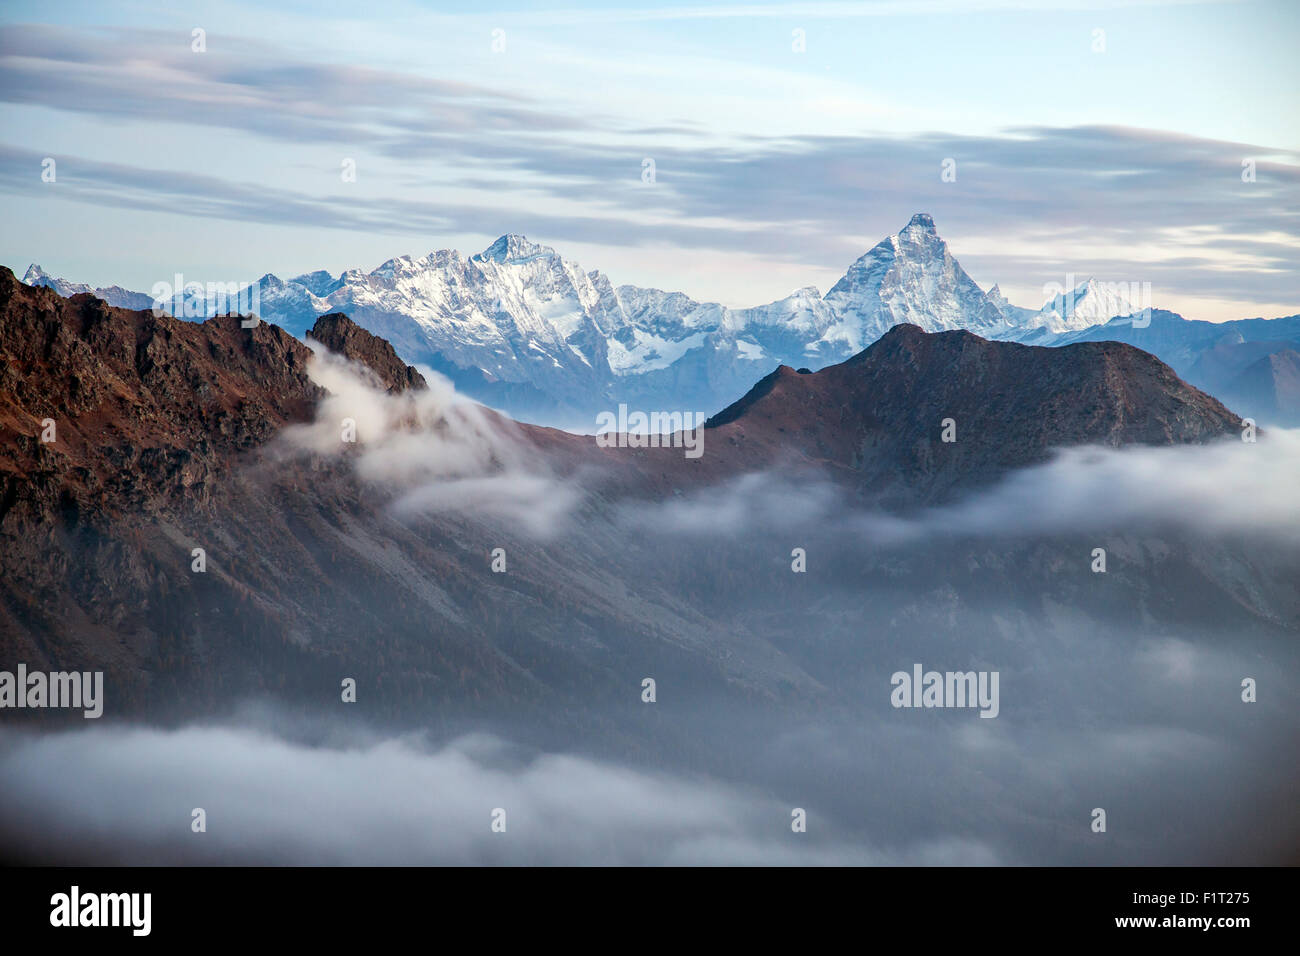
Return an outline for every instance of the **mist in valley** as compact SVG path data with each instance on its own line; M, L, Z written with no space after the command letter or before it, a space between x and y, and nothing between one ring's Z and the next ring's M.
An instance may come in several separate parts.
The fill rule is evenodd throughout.
M65 863L688 864L1246 864L1296 862L1300 727L1293 689L1300 674L1300 498L1288 477L1300 473L1300 434L1273 430L1258 441L1172 448L1072 449L952 502L890 514L864 507L852 489L813 470L759 472L657 498L621 491L599 472L539 466L500 425L437 384L419 397L389 397L327 358L316 373L332 390L317 424L288 432L262 470L338 449L332 423L347 410L362 437L346 466L410 535L467 539L484 557L484 627L472 639L489 647L507 693L475 692L418 669L420 632L381 659L366 653L367 633L302 672L281 693L230 684L226 697L115 717L53 721L0 733L0 834L7 857ZM979 707L895 707L893 674L923 671L997 673L997 716L981 717ZM426 608L427 634L468 641L462 597L449 589ZM392 610L345 575L333 584L380 623ZM509 570L487 572L488 545L503 549ZM356 704L340 700L339 678L357 680ZM205 810L206 832L190 829L194 808Z

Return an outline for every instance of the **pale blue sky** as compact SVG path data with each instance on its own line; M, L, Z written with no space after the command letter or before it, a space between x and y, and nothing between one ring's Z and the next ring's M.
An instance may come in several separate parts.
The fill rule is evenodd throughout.
M1300 3L895 2L744 4L431 4L368 3L8 3L0 17L0 186L4 191L0 262L20 272L31 260L72 280L146 290L176 272L204 281L373 266L392 256L452 247L475 253L502 232L521 232L623 282L657 286L732 305L759 305L810 283L826 290L858 254L926 210L974 279L1032 307L1068 274L1152 283L1154 304L1203 319L1300 312ZM57 160L57 183L41 182L42 158ZM191 51L193 28L207 30L207 52ZM641 182L643 159L655 159L657 182ZM340 178L344 158L357 161L356 183ZM1256 161L1256 182L1242 183L1242 160ZM944 159L956 160L956 182L940 179ZM806 52L793 51L793 30L804 30Z

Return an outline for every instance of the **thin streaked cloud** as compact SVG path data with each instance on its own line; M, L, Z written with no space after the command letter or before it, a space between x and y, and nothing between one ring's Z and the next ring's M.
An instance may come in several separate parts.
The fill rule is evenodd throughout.
M250 234L241 250L249 272L355 267L437 247L473 251L503 232L525 233L623 281L684 291L698 299L753 306L804 285L830 286L848 263L919 211L932 212L962 263L986 287L996 282L1020 304L1038 306L1042 284L1072 273L1151 282L1157 303L1207 319L1299 309L1300 151L1268 137L1216 137L1197 127L1155 129L1119 122L1032 122L1039 60L1022 42L1025 74L1007 108L985 95L993 123L984 133L943 127L944 109L915 112L908 100L931 93L946 68L954 98L966 85L992 82L997 69L934 56L912 72L876 60L898 44L875 31L863 35L872 56L845 73L834 46L845 31L820 30L816 58L790 55L786 17L823 21L886 17L915 42L951 29L952 21L918 18L916 4L766 4L444 12L382 1L372 17L324 4L317 16L242 8L238 24L212 18L209 53L191 52L188 28L160 10L150 26L0 25L0 115L6 116L0 179L14 214L0 235L0 252L11 267L46 258L75 280L125 285L171 268L153 254L110 276L77 262L102 259L88 244L131 223L164 217L186 262L207 261L222 232L204 224L255 223L276 227L276 238ZM1128 46L1155 22L1115 20L1118 15L1160 16L1161 4L947 2L923 6L955 12L997 12L1000 24L1057 23L1087 57L1088 19L1057 18L1098 10ZM700 21L701 28L648 35L636 57L619 48L629 34L601 21ZM1133 69L1119 43L1113 59L1070 60L1081 84L1109 82ZM52 231L60 220L76 221L52 250L33 240L23 221ZM412 35L433 24L439 55L412 62ZM511 54L492 58L488 24L507 23ZM347 160L362 170L357 183L344 189L338 169ZM59 162L58 185L39 179L46 156ZM321 47L341 30L356 34L355 45ZM656 163L653 188L640 181L645 158ZM944 160L956 162L956 183L938 176ZM1237 5L1195 5L1226 17ZM555 28L567 15L582 20L572 32ZM1096 86L1096 102L1124 102ZM1245 112L1265 112L1261 100L1244 102ZM1256 179L1242 182L1242 163L1249 161ZM388 40L392 57L369 54ZM1262 98L1274 87L1252 79ZM715 19L735 25L712 34Z

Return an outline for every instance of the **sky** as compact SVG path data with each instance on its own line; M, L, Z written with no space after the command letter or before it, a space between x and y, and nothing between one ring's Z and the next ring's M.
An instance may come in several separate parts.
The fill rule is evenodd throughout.
M1300 5L1293 2L1065 2L946 0L719 4L318 2L36 3L8 0L0 13L0 262L20 273L32 262L73 281L145 291L178 272L201 282L374 268L389 258L451 248L477 253L502 233L520 233L622 283L662 288L737 307L765 304L811 284L826 292L851 262L918 212L930 212L955 256L984 289L996 284L1017 305L1036 307L1069 277L1150 283L1152 305L1210 321L1300 313Z

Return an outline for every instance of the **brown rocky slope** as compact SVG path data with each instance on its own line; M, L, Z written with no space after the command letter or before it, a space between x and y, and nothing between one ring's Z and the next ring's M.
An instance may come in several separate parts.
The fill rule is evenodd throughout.
M465 513L413 518L395 515L389 491L358 479L345 453L327 457L270 455L285 426L310 421L323 393L307 374L311 349L271 324L245 328L234 315L195 323L113 308L87 294L64 299L49 289L27 287L0 268L0 665L106 670L115 714L214 708L243 695L335 702L341 677L355 677L376 713L434 713L450 705L510 708L560 722L576 709L622 701L646 672L709 693L818 698L836 669L820 674L781 642L793 632L783 624L769 635L730 612L758 579L775 600L789 585L788 558L750 567L751 553L719 556L631 533L610 517L621 501L670 501L691 488L782 465L812 467L884 500L923 501L979 486L1011 468L1039 461L1057 444L1207 441L1236 432L1236 417L1143 352L1109 343L1040 350L900 326L851 361L806 376L780 368L706 428L704 457L687 460L680 449L598 448L591 438L506 422L517 441L591 492L573 532L550 543ZM390 393L422 388L423 381L388 345L339 315L321 317L311 337L367 366ZM492 573L490 553L505 547L510 573ZM941 443L942 418L956 420L958 442ZM44 420L54 420L58 440L41 442ZM206 571L193 570L194 548L205 550Z

